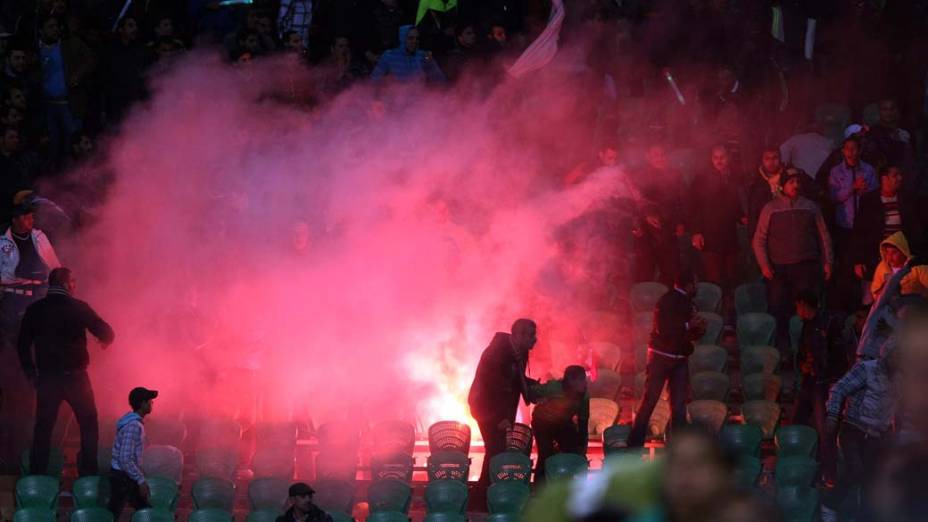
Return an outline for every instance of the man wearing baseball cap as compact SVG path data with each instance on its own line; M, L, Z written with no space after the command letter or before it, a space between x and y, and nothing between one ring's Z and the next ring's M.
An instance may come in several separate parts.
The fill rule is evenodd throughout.
M152 401L158 396L158 392L141 387L136 387L129 393L129 403L132 410L118 420L116 437L113 445L110 475L111 493L109 509L113 514L114 519L118 520L125 503L130 502L136 510L149 507L150 490L142 472L142 455L144 448L144 431L143 418L152 412Z
M289 499L290 507L285 514L277 518L276 522L332 522L332 517L312 502L312 497L315 492L308 484L300 482L290 486L289 491Z

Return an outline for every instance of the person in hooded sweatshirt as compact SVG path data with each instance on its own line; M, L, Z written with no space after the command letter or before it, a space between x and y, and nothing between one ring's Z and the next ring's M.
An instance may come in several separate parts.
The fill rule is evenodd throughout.
M118 520L127 500L136 510L149 507L150 491L142 471L142 456L145 440L143 418L152 412L152 402L158 395L158 391L137 387L129 393L129 403L132 411L127 413L117 421L117 431L112 450L111 470L109 476L111 488L111 494L108 508L113 514L115 520Z
M907 264L912 258L911 268L908 273L901 278L899 292L901 296L918 295L928 300L928 264L914 259L910 250L908 241L903 232L899 231L894 233L881 242L880 247L881 260L875 271L871 288L874 299L878 299L890 278Z
M399 28L399 37L400 45L383 53L371 74L371 78L377 81L389 76L396 80L403 82L425 81L438 82L444 82L446 77L436 63L431 53L419 49L419 31L414 26L404 25Z

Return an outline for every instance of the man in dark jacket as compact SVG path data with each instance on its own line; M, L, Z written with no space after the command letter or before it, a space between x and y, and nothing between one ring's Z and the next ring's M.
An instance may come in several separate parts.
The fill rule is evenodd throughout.
M915 240L911 246L913 252L921 253L924 247L923 230L918 219L914 201L900 192L903 182L903 175L900 169L892 164L881 168L879 172L879 181L880 189L861 196L858 214L854 224L853 235L854 247L852 251L855 275L862 280L871 280L874 270L880 262L880 243L895 232L902 231L906 237Z
M472 417L477 421L485 446L485 455L479 484L485 486L489 485L489 462L492 457L505 451L507 430L511 429L516 417L520 396L528 402L528 379L524 375L529 353L536 343L536 324L530 319L519 319L513 323L510 334L497 332L489 345L484 351L478 364L474 380L469 393L468 402Z
M669 388L672 414L671 430L686 424L686 401L689 390L688 356L693 352L693 341L701 337L705 330L705 321L698 316L693 299L696 293L696 279L691 271L685 270L677 274L674 287L661 297L656 306L648 352L645 388L645 395L636 415L634 424L628 438L628 447L640 447L644 444L651 415L667 382Z
M712 149L712 169L696 177L692 184L690 193L688 225L692 233L691 241L694 248L702 253L702 262L706 280L720 285L726 291L731 290L734 275L736 271L739 247L737 229L739 222L747 224L747 216L743 204L744 194L739 188L742 182L732 171L729 154L725 146L717 146Z
M833 482L836 462L833 447L833 441L829 442L825 437L826 402L829 388L847 369L847 357L842 342L842 333L843 321L839 315L830 315L820 310L818 294L810 290L804 290L798 294L795 300L796 312L803 324L798 348L797 359L801 376L792 423L810 425L815 428L819 435L819 457L822 464L822 473L827 482Z
M312 497L315 492L310 486L301 482L290 485L289 492L289 496L290 508L282 515L277 518L275 522L332 522L332 517L312 502Z
M72 297L77 282L68 268L60 267L53 270L49 276L49 289L46 297L29 306L23 318L18 339L18 352L24 373L35 383L37 391L36 420L30 464L32 474L44 474L48 464L51 436L61 402L67 402L74 412L81 431L81 460L79 470L81 475L96 475L97 469L98 426L97 412L90 380L86 370L89 362L85 332L89 330L105 347L114 341L114 330L86 303Z

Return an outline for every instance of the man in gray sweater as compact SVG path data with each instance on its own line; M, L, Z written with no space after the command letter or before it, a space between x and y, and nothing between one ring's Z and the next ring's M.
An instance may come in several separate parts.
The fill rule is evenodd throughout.
M769 310L776 319L779 340L788 339L788 323L794 300L800 291L811 290L817 293L821 292L824 280L829 280L832 272L833 254L829 233L820 209L814 202L800 195L800 179L797 173L790 172L781 177L783 192L765 205L761 212L753 239L753 250L760 269L767 282L767 295Z

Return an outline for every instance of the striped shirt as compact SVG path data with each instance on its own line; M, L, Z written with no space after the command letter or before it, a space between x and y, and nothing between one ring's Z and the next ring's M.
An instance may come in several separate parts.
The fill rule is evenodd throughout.
M113 445L111 467L116 470L123 471L138 484L146 483L141 467L142 463L142 455L144 447L144 429L141 417L134 413L129 413L121 419L118 425L116 437Z
M902 230L902 225L899 207L898 196L890 197L881 196L881 200L883 205L884 216L883 239L885 239L894 233Z

